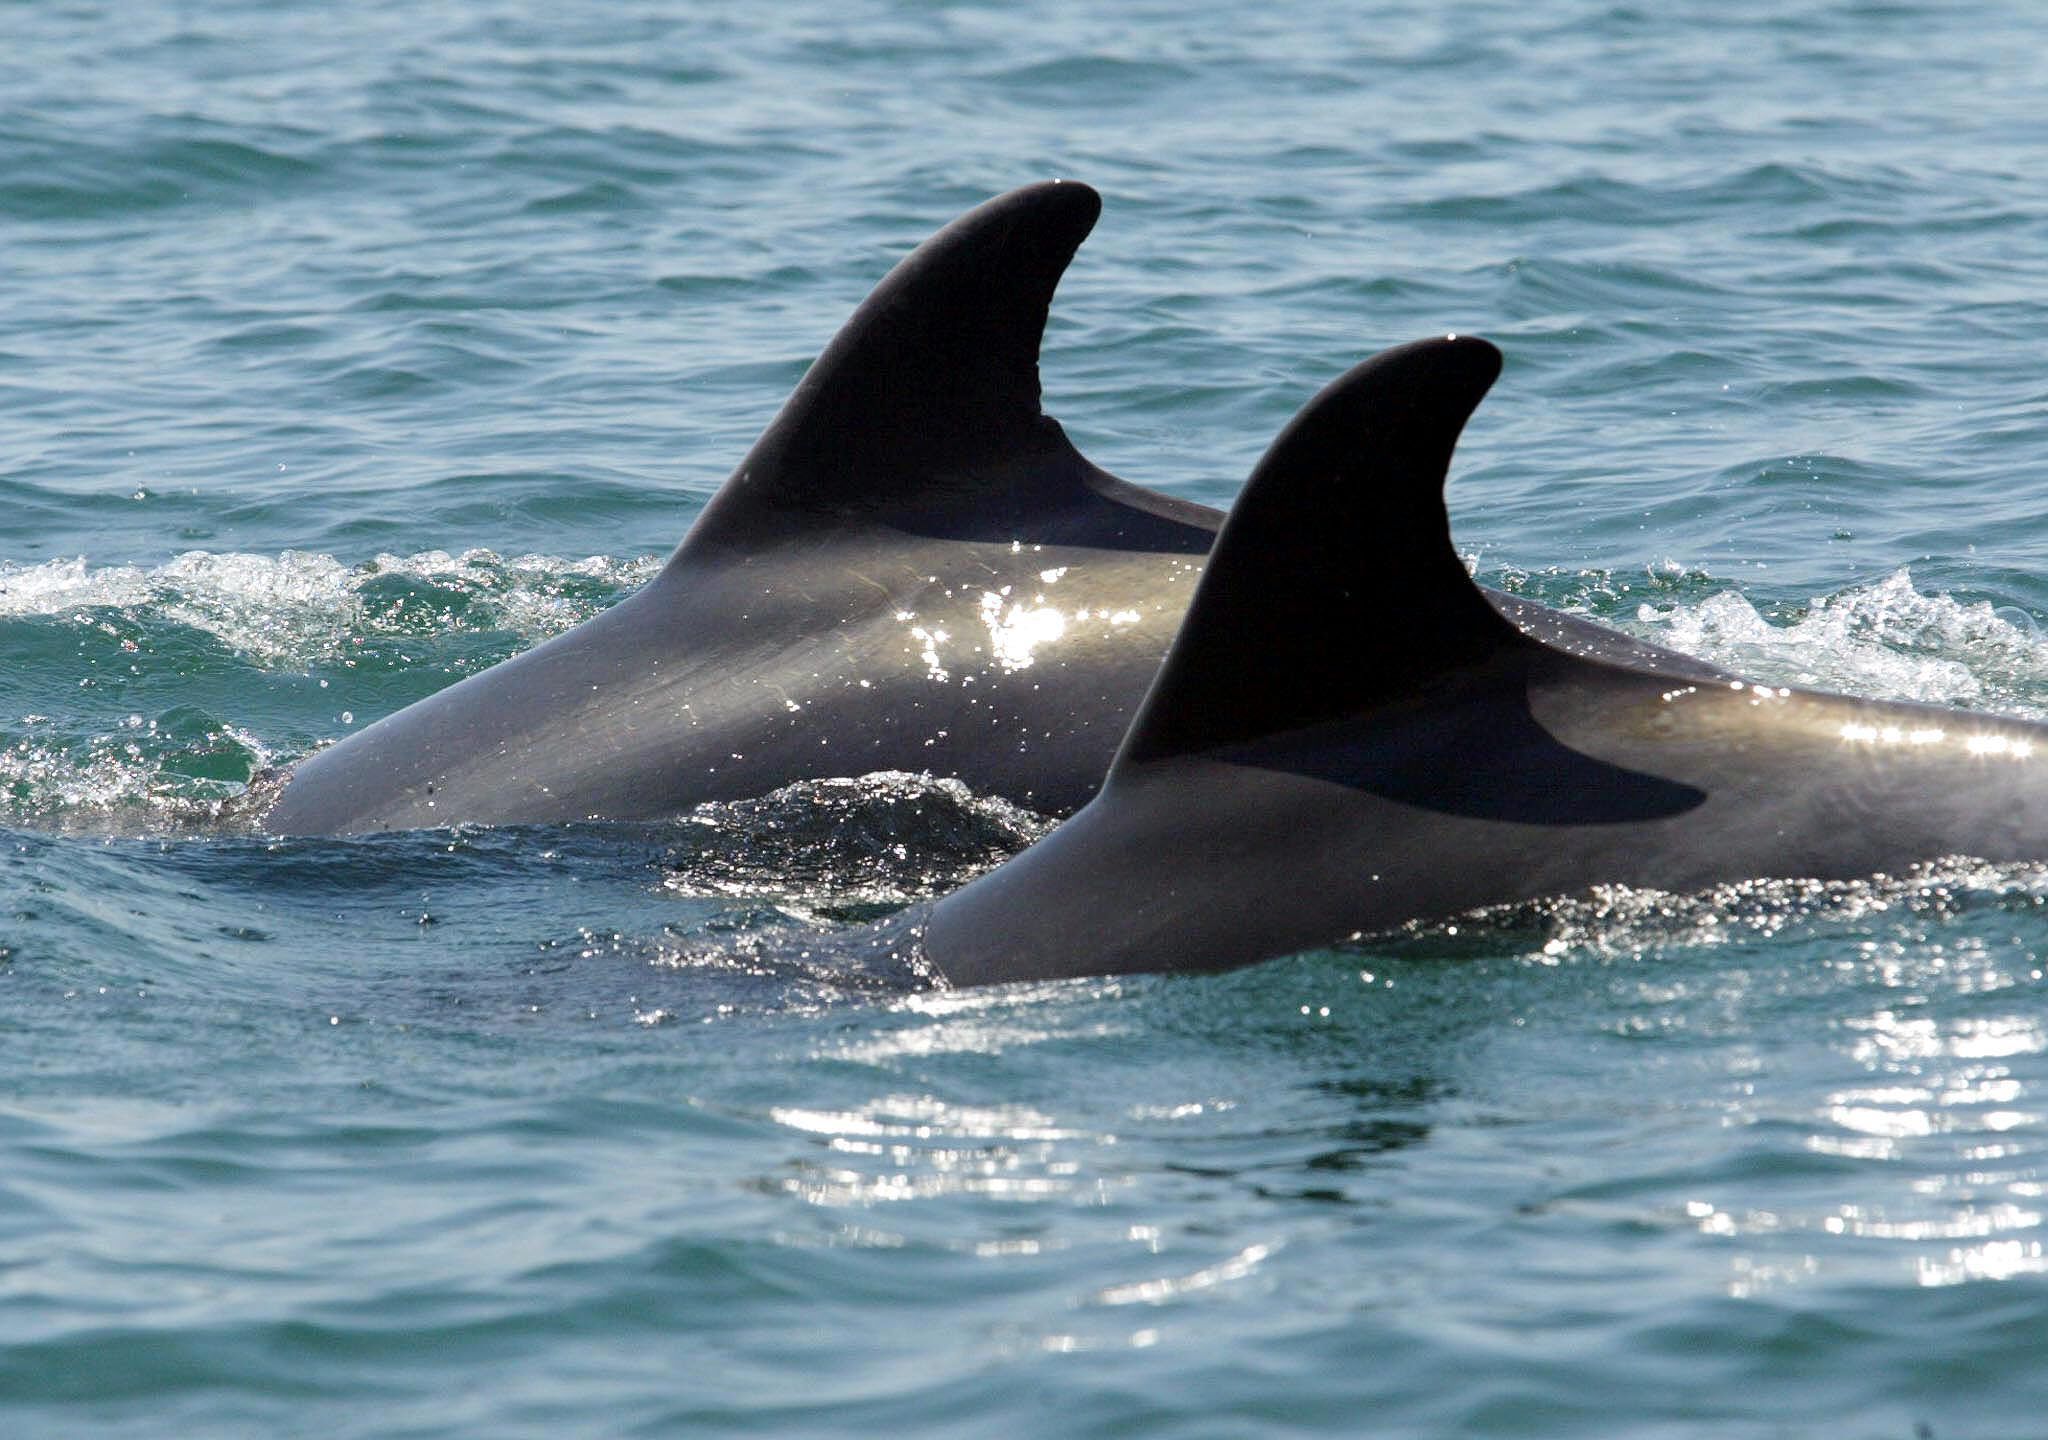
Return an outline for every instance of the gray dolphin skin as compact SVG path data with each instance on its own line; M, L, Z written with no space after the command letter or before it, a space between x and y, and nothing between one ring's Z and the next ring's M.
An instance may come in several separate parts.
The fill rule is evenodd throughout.
M1761 685L1636 657L1569 649L1509 625L1472 583L1452 546L1442 492L1452 450L1465 422L1500 370L1500 353L1482 340L1450 337L1385 352L1332 383L1281 433L1232 509L1184 623L1096 799L1035 846L936 904L922 924L923 957L954 985L1141 971L1209 971L1310 949L1415 921L1617 883L1682 893L1753 877L1856 879L1955 854L1995 861L2048 859L2048 728L1974 713Z
M431 826L671 818L700 801L751 797L795 781L891 769L933 772L1048 813L1068 813L1090 795L1171 638L1220 519L1211 509L1125 484L1088 463L1040 407L1038 351L1053 289L1101 209L1094 190L1052 181L1002 195L956 220L899 264L850 318L654 580L625 601L567 633L431 696L302 761L263 823L273 833L350 833Z
M1101 211L1098 194L1077 182L1045 182L1004 194L956 220L900 263L850 318L652 583L584 625L431 696L301 761L261 824L276 834L340 834L444 825L669 819L702 801L747 798L799 780L898 770L930 772L1057 817L1092 796L1178 625L1220 520L1220 512L1119 481L1087 462L1040 407L1039 350L1053 289ZM1505 596L1492 597L1519 625L1590 652L1671 656L1590 623Z

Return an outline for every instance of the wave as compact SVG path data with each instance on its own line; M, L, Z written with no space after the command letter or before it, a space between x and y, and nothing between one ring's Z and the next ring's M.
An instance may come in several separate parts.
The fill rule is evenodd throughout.
M385 553L352 568L329 556L289 550L276 556L188 551L157 567L93 566L81 557L28 565L0 561L0 619L35 616L59 617L103 609L123 610L133 619L178 625L206 633L261 667L298 669L343 657L370 635L419 635L447 629L497 628L529 644L571 628L653 577L663 560L652 557L618 560L600 556L573 560L531 554L506 560L484 548L453 554L439 549L402 557Z
M0 817L41 828L129 833L241 825L264 811L243 797L259 777L320 741L582 622L653 577L661 559L503 557L479 550L382 556L352 567L326 555L287 551L275 556L190 551L157 566L94 565L82 558L0 564L0 652L9 658L0 680Z
M1638 606L1637 628L1662 643L1764 681L1874 696L1989 710L2048 721L2048 705L2038 695L2048 676L2048 644L2027 612L1917 591L1906 567L1880 581L1819 598L1787 624L1773 624L1740 592L1726 590L1696 604Z

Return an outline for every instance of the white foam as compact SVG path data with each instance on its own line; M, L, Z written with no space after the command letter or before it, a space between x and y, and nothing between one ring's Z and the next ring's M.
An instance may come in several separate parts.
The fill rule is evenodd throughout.
M167 744L156 723L132 715L117 734L71 743L56 739L20 738L0 749L0 794L7 796L7 817L62 829L78 828L103 833L156 831L214 824L248 787L234 781L201 779L164 769ZM251 770L259 772L275 760L270 748L244 729L226 725L206 740L229 740L246 752Z
M92 566L82 557L26 565L0 561L0 617L64 616L103 608L145 613L211 634L245 657L266 668L300 668L344 655L356 635L392 628L388 612L365 599L364 588L384 577L400 575L467 598L461 628L475 628L478 617L531 643L567 629L599 610L612 597L565 593L565 580L591 581L619 595L650 579L662 563L659 557L563 559L532 554L507 560L479 548L456 555L437 550L406 556L384 555L350 568L330 556L291 550L275 556L188 551L153 569L127 565Z
M26 616L62 613L77 608L133 605L147 602L153 595L149 572L133 566L90 567L82 557L30 565L0 561L0 616Z
M2048 681L2048 645L2030 623L2014 623L1985 602L1963 602L1946 595L1918 593L1906 568L1879 582L1814 600L1809 611L1788 625L1772 624L1741 594L1727 590L1695 605L1640 605L1635 619L1647 638L1762 680L1891 699L1916 700L2048 718L2048 698L2037 694Z

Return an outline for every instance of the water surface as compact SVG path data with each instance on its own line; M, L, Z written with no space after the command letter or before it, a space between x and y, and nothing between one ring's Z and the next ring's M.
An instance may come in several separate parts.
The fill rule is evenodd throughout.
M2016 1436L2041 1428L2048 876L1959 865L1860 886L1753 885L1696 898L1603 894L1216 976L929 993L843 937L1029 841L1034 818L914 777L809 788L677 823L279 842L219 826L250 778L574 623L644 582L868 286L929 231L995 191L1056 174L1095 184L1108 208L1057 297L1044 363L1048 406L1096 461L1130 479L1219 505L1314 388L1375 348L1453 329L1494 338L1509 366L1460 447L1451 511L1479 578L1769 678L2048 718L2048 379L2043 18L2020 3L1729 3L1695 15L1589 0L1459 5L621 5L11 5L0 53L0 1336L0 1407L9 1435L771 1434Z

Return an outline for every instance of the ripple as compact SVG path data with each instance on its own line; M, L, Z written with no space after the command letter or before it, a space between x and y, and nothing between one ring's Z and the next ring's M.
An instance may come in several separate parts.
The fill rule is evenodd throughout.
M774 897L783 908L808 918L858 920L944 893L1021 850L1051 829L1053 821L997 798L977 796L959 781L897 771L802 782L750 801L703 803L681 822L683 838L668 854L666 885L678 893Z
M50 139L46 132L0 137L0 153L9 156L0 166L0 213L39 222L75 222L180 206L262 201L281 189L311 182L326 171L320 162L244 139L193 137L167 141L149 140L133 146Z

